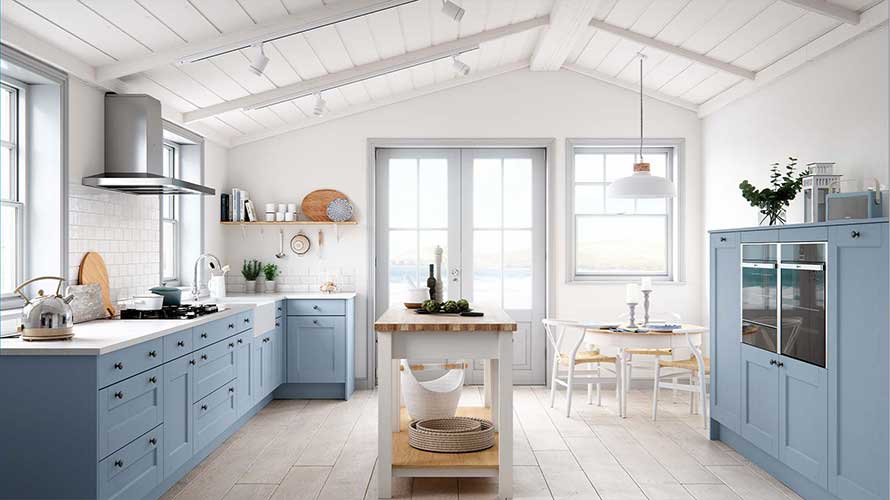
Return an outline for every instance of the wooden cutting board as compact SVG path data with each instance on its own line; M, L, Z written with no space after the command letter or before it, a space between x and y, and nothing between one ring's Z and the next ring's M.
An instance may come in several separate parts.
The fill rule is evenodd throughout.
M95 252L87 252L84 257L79 268L78 280L80 285L93 284L101 285L102 297L105 309L112 318L115 314L115 309L110 298L110 291L108 273L103 259L99 253Z
M327 215L327 207L330 202L338 198L349 199L346 195L338 191L330 189L321 189L310 193L302 200L301 209L304 215L313 221L331 221Z

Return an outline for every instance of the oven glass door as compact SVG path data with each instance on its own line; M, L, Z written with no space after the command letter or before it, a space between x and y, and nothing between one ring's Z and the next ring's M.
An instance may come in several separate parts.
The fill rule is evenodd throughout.
M742 280L742 342L772 352L778 352L778 304L777 287L778 281L777 258L777 244L753 244L743 245Z
M825 245L820 243L808 243L804 244L782 244L781 275L781 319L782 323L781 338L781 354L825 368L826 358L826 299L825 276Z

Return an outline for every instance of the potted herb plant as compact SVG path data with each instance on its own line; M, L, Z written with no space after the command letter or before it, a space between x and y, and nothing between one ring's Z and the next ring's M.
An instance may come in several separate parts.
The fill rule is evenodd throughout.
M279 269L277 265L273 263L270 263L263 266L263 273L265 277L265 293L274 293L276 290L276 279L280 273Z
M754 207L758 208L763 217L759 223L763 224L766 220L771 225L782 224L786 222L786 209L801 190L803 178L809 174L808 169L796 174L797 158L789 157L784 174L780 170L779 163L773 163L771 167L770 182L771 186L761 189L757 189L747 180L743 180L739 186L742 192L742 196Z
M256 293L256 280L262 269L262 264L256 260L246 260L245 258L241 272L245 280L245 293Z

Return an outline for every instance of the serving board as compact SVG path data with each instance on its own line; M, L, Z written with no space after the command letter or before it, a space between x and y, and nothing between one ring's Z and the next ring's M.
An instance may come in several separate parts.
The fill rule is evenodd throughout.
M102 256L96 252L87 252L82 261L79 269L78 280L80 285L95 284L100 285L102 294L102 300L105 309L112 318L115 314L115 309L110 299L110 291L108 273Z
M327 207L330 202L338 198L349 199L346 195L336 190L330 189L320 189L310 193L302 200L301 209L304 215L313 221L330 221L327 215Z

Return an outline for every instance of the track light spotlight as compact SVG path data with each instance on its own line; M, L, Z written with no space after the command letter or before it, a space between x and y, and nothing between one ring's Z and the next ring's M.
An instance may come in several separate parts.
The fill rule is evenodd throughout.
M453 66L456 73L460 76L467 76L471 70L471 67L467 64L459 59L458 56L453 56Z
M316 101L314 106L313 113L316 117L320 117L324 115L326 111L326 103L320 92L316 96Z
M456 3L450 0L443 0L442 11L444 14L455 21L459 22L465 14L466 10Z
M262 76L265 69L270 59L265 55L263 43L259 43L251 46L251 52L249 70L258 76Z

